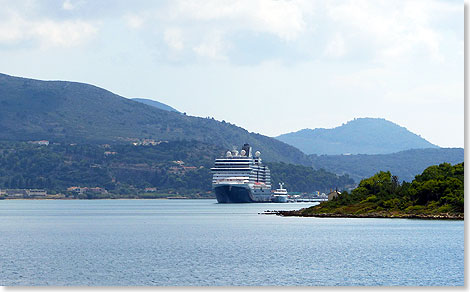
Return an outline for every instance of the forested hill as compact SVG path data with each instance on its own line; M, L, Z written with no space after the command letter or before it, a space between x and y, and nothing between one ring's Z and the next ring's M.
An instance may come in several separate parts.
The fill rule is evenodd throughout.
M348 122L338 127L330 129L306 129L296 132L281 135L276 138L301 150L306 154L329 155L352 154L387 154L412 149L437 148L439 147L427 141L421 137L394 123L381 118L359 118Z
M102 187L115 194L135 194L149 187L156 187L159 192L189 194L199 193L206 197L211 191L212 174L210 168L213 167L214 159L224 153L225 149L211 144L194 141L175 141L147 146L137 146L126 144L103 145L81 144L66 144L38 145L21 142L0 142L0 189L33 188L43 188L55 192L63 192L69 187L75 186L88 187ZM314 170L310 167L281 163L267 163L271 169L272 179L274 187L280 182L284 182L290 191L301 192L327 191L332 188L344 189L354 183L348 176L339 176L323 170Z
M402 181L412 181L415 176L419 174L430 165L440 164L445 162L453 164L459 163L464 161L464 148L442 148L432 149L414 149L391 154L367 155L310 155L314 168L319 169L323 168L331 172L339 174L347 174L358 183L362 179L369 177L380 171L390 171Z
M309 161L306 155L294 147L272 138L258 134L250 133L244 129L223 121L219 122L211 118L200 118L163 110L128 99L92 85L74 82L58 81L44 81L15 77L0 73L0 140L19 141L39 140L43 139L53 142L82 143L130 143L138 139L150 138L159 141L193 140L213 144L224 148L241 147L243 143L248 143L261 152L265 161L277 161L298 164L308 165Z

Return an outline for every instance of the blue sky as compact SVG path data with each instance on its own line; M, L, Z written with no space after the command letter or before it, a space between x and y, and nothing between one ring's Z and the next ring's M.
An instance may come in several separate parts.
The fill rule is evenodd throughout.
M306 128L331 128L358 117L382 117L404 126L435 144L445 147L464 147L464 6L462 1L377 1L280 1L257 0L237 1L212 0L200 1L88 1L84 0L48 1L0 1L0 65L2 73L46 80L69 80L94 84L126 97L143 97L160 101L188 114L228 121L251 131L273 136Z

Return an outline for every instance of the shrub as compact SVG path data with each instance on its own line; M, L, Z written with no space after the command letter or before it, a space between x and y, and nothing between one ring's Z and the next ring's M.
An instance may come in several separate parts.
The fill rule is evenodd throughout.
M361 201L360 203L362 204L363 203L371 202L375 202L377 201L377 197L374 195L372 195L366 198L366 199Z

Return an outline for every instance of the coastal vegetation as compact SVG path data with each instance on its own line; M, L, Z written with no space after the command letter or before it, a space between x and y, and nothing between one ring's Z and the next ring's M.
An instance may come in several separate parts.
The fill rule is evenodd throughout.
M112 144L59 144L39 145L21 142L0 142L0 189L47 189L49 194L64 193L74 197L87 199L100 198L140 197L151 198L182 194L197 198L214 196L211 192L212 173L210 169L214 163L214 159L224 154L226 149L216 145L195 141L171 141L154 145ZM309 167L284 163L266 162L273 169L273 186L282 180L290 190L302 192L326 191L331 188L344 188L354 182L347 175L341 176L322 170L315 170ZM71 187L104 188L107 192L93 192L78 194L66 190ZM154 189L150 193L147 189Z
M358 187L349 193L345 191L333 199L315 206L291 212L287 211L279 214L290 216L352 217L393 217L416 218L446 218L463 219L464 215L464 162L453 165L445 163L428 167L410 183L404 182L400 184L397 177L388 172L379 172L371 177L361 181Z

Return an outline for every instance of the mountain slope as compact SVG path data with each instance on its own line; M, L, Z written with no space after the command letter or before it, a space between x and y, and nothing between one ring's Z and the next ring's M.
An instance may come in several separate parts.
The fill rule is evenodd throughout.
M398 177L400 181L412 181L415 175L419 174L430 165L440 164L446 162L453 164L459 163L464 161L464 149L460 148L430 148L426 149L413 149L391 154L367 155L363 154L357 155L310 155L314 168L319 169L324 169L340 175L347 174L357 182L363 179L371 176L380 171L389 171Z
M378 118L359 118L351 121L338 127L330 129L306 129L291 133L284 134L275 138L293 146L308 154L325 154L329 155L350 154L386 154L411 149L438 148L438 146L432 144L419 136L396 124L387 120Z
M160 102L149 99L141 98L132 98L130 99L147 105L149 105L163 110L177 112L179 113L179 111L178 111L172 107Z
M212 177L211 168L218 153L225 150L217 145L194 141L174 141L153 146L136 146L129 144L98 145L88 144L54 144L43 146L20 142L10 142L0 141L0 189L7 188L45 188L52 191L63 192L70 186L95 187L104 187L109 191L119 195L143 192L146 187L155 187L161 192L179 192L185 195L197 193L206 194L212 189ZM272 180L274 187L280 182L284 182L290 191L305 192L324 191L336 187L343 188L354 182L347 176L340 176L321 170L315 170L311 167L275 162L267 162L272 172Z
M269 137L249 132L230 123L220 122L213 119L194 117L155 108L120 96L98 87L82 83L61 81L44 81L15 77L0 73L0 140L23 141L45 139L53 142L82 143L129 143L138 139L149 138L172 141L185 140L194 140L218 145L225 148L240 147L244 143L250 143L253 148L262 152L262 157L268 161L276 161L306 165L310 163L308 157L296 148Z

